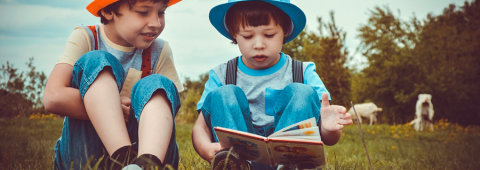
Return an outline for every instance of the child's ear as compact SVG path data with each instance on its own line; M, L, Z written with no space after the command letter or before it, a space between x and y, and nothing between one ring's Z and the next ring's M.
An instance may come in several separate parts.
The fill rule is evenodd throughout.
M113 18L113 14L114 16L113 12L105 12L103 9L99 12L101 12L101 14L106 20L111 21Z

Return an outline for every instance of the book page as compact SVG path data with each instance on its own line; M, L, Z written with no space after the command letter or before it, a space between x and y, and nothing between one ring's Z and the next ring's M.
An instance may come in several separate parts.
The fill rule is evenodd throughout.
M292 140L288 141L271 139L269 142L269 147L274 165L283 164L295 164L305 166L310 169L317 168L321 167L325 165L325 160L324 156L323 143L319 141L304 142Z
M311 134L305 131L302 131L302 129L312 128L315 127L318 129L318 127L316 123L316 119L313 117L303 121L293 124L282 129L270 135L269 138L277 136L301 136L305 135L310 136ZM315 133L319 131L317 130L313 132L311 133Z
M269 165L271 164L271 159L269 155L266 141L266 137L246 132L239 131L231 129L219 127L214 127L215 131L220 142L222 146L228 147L233 146L235 151L240 154L242 158L253 161L258 162Z
M315 126L315 127L301 129L286 131L269 136L269 139L301 139L310 140L321 141L319 130L319 128Z

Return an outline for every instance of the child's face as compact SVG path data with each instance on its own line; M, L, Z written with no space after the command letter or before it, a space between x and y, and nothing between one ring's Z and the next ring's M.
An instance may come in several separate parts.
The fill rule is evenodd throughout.
M252 69L265 69L270 67L276 64L279 60L284 38L284 34L283 30L279 24L275 24L272 19L268 25L252 26L246 26L244 27L240 26L239 33L234 36L236 40L243 57L242 56L242 60L246 66Z
M153 41L158 37L163 30L165 25L164 18L164 13L168 5L161 3L156 3L149 1L138 1L131 9L127 3L122 4L119 9L119 15L112 14L113 22L107 23L105 31L109 39L115 43L124 46L135 46L133 47L144 49L150 46Z

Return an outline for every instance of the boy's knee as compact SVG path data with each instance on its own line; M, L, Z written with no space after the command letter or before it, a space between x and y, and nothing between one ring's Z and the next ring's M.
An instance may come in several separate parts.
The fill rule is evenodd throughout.
M173 114L175 114L180 106L180 102L177 89L173 82L167 78L161 75L154 74L141 79L137 82L132 89L131 95L132 97L132 104L135 114L139 114L145 105L152 97L156 97L160 96L167 100L170 105Z
M215 90L213 90L221 93L235 93L235 91L240 90L241 90L238 86L232 85L225 85L223 86L222 86L218 88Z
M288 92L290 92L288 93L293 95L291 96L308 96L317 95L316 91L310 86L308 85L297 83L293 83L287 86L286 86L284 90Z
M221 102L223 104L229 106L234 105L238 105L239 97L242 96L243 92L238 86L230 85L226 85L218 88L214 90L209 93L206 100L210 101L206 103L214 103L216 104Z
M73 68L72 75L72 82L71 80L72 87L79 89L83 99L83 95L87 90L93 82L102 73L108 72L108 73L113 75L117 84L119 88L122 87L125 73L124 72L123 67L119 61L111 54L107 52L103 51L91 51L84 54L75 64Z
M93 74L98 74L103 71L107 71L113 73L116 79L122 79L121 82L123 82L123 78L125 74L122 66L119 60L109 53L105 51L94 50L96 51L91 51L86 53L75 63L73 71L74 77L76 76L74 75L83 76L84 73L88 76Z
M229 114L236 114L235 110L240 110L240 112L247 112L248 108L248 101L242 89L236 86L232 85L227 85L218 88L210 92L206 98L204 104L204 108L208 108L207 110L212 111L209 113L211 117L236 117ZM224 111L228 109L230 111Z
M224 85L226 86L222 86L210 92L209 95L210 95L215 98L219 99L230 98L236 96L234 95L241 91L241 90L238 86L232 85Z
M90 51L82 55L78 61L77 60L76 64L87 65L113 65L117 66L117 65L121 66L121 64L115 56L105 51L95 50L94 51ZM105 64L100 64L103 63Z
M135 95L139 95L136 93L144 93L146 89L148 93L153 94L153 93L162 89L163 93L167 95L167 97L174 94L178 94L178 92L174 83L169 79L168 78L158 74L153 74L139 80L134 86L132 89L132 96Z

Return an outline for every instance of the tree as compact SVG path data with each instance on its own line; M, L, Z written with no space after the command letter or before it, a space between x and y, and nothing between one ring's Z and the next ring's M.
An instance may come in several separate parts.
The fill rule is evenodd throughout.
M383 8L377 7L371 11L371 16L366 25L362 25L359 30L360 32L359 37L361 41L359 48L368 61L368 66L354 77L355 81L352 84L352 90L358 103L369 101L375 102L384 109L380 117L382 121L398 123L407 121L412 112L411 108L404 106L414 105L415 100L411 100L417 96L415 89L415 77L419 71L412 61L415 56L413 53L413 49L417 41L417 29L420 23L414 18L411 23L401 22L387 7Z
M28 115L35 112L44 112L41 97L44 87L46 83L46 75L42 72L36 71L36 69L33 65L33 58L30 58L26 64L29 69L27 72L21 72L7 61L6 64L1 66L0 71L0 93L2 97L0 100L0 105L3 107L0 107L0 117L12 117L20 115Z
M300 34L292 41L284 45L283 51L294 58L303 61L313 61L316 66L317 72L332 96L333 103L347 106L350 100L350 78L351 70L345 66L348 54L345 44L346 33L336 26L333 11L330 14L331 23L324 23L321 18L318 18L319 26L318 28L319 34L313 32L305 31Z
M480 120L480 106L477 99L480 94L480 1L477 0L473 2L465 2L464 6L457 10L454 4L444 9L443 14L436 16L428 15L421 33L419 39L420 40L415 49L417 67L421 69L422 74L421 79L425 80L417 84L420 92L426 89L432 93L436 116L463 124L479 124Z
M409 22L400 21L388 8L375 8L371 13L368 23L359 29L360 33L359 37L362 41L360 48L367 59L369 65L359 73L355 74L352 89L355 99L361 102L371 100L384 108L381 120L397 123L405 123L413 119L415 103L419 93L432 93L432 101L435 108L435 119L445 118L461 124L480 124L480 107L477 99L480 94L480 51L480 1L470 3L466 2L460 10L456 10L455 6L451 5L439 16L428 15L426 20L421 22L414 18Z
M29 69L27 73L26 71L26 76L24 80L26 82L25 87L23 92L26 96L32 103L32 109L35 111L39 112L43 112L43 105L42 96L44 88L46 84L47 79L46 75L42 72L37 71L35 66L33 64L33 57L31 57L26 64Z
M177 118L178 121L191 123L194 122L197 118L198 114L196 110L196 105L199 100L200 100L204 87L205 84L208 79L208 74L201 74L199 80L197 81L193 81L188 78L187 77L184 84L185 90L180 95L180 97L182 105L179 111Z

